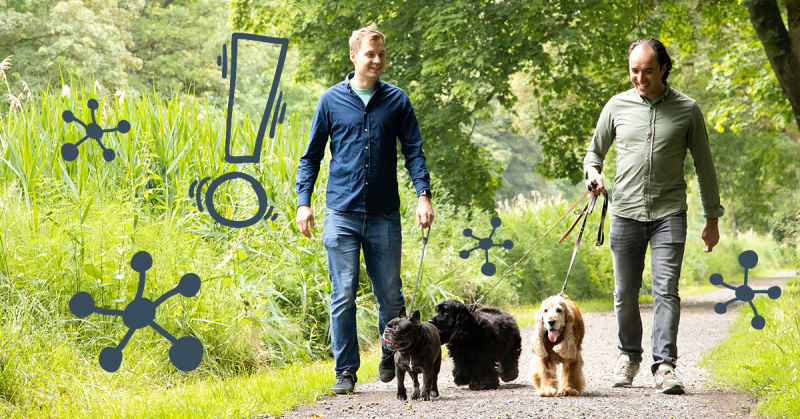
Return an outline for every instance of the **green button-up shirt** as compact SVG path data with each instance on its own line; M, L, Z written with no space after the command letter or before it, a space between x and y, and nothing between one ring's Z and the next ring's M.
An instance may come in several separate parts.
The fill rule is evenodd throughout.
M621 217L642 221L658 220L687 210L686 187L683 170L687 149L691 152L699 185L704 218L716 218L725 214L720 202L715 169L710 151L704 119L696 101L667 85L667 89L661 100L652 105L633 89L612 97L601 112L594 135L584 161L584 172L593 165L602 173L604 157L615 140L617 145L617 169L612 197L612 213Z

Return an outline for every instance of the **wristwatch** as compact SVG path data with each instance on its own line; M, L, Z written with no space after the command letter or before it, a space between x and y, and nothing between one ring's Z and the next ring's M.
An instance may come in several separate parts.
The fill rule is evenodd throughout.
M421 190L419 196L417 197L425 196L429 198L433 197L432 196L432 193L430 189L426 188L425 188Z

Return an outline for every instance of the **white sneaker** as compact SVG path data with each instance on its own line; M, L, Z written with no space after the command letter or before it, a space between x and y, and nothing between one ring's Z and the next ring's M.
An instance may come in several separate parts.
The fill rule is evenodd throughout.
M654 376L655 384L655 388L666 394L684 394L685 392L683 384L677 377L674 369L671 365L662 363L660 364L656 373Z
M639 371L641 361L631 361L629 356L625 354L620 354L617 363L614 373L613 380L614 380L613 387L631 387L633 379Z

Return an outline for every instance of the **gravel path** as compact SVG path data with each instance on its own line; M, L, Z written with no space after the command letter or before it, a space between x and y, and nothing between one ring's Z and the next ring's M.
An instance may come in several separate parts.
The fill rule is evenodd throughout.
M682 298L682 313L678 339L679 355L677 373L684 383L687 393L680 396L663 395L654 389L652 376L649 372L650 336L652 329L652 304L641 306L644 333L643 344L645 361L631 388L612 388L608 380L616 362L616 321L613 312L585 313L584 318L587 332L583 344L584 373L586 380L586 391L581 397L537 398L531 379L533 354L529 351L533 327L523 328L523 350L520 360L520 376L515 382L502 384L497 391L474 391L454 386L451 373L452 363L448 357L443 362L439 378L440 397L430 402L416 401L401 402L395 398L396 383L369 382L356 384L356 394L344 396L325 396L312 405L288 413L286 417L299 418L396 418L426 417L435 418L517 418L540 417L575 418L717 418L748 417L757 401L748 396L710 387L706 383L706 371L697 366L702 354L720 342L735 318L735 309L721 316L713 312L713 304L733 298L733 290L719 289L707 294ZM750 285L758 290L773 285L784 285L791 276L783 275L772 278L751 280ZM410 388L410 378L406 377L406 387Z

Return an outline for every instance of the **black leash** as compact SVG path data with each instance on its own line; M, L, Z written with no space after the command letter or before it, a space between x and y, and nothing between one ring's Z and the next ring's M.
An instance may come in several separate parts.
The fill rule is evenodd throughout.
M573 266L579 247L588 217L592 212L596 203L598 195L593 194L589 203L585 206L583 211L576 211L578 216L573 224L570 228L559 241L560 244L571 232L583 216L583 221L574 247L571 259L561 291L559 295L563 296L565 292L571 270ZM598 232L597 240L594 246L601 246L604 242L604 222L607 214L608 202L607 192L603 191L604 200Z
M416 282L409 310L408 311L408 316L413 315L413 309L415 297L420 280L425 252L426 245L430 234L430 227L427 228L427 234L425 233L425 229L421 227L421 234L423 245L418 272L418 276Z
M525 254L508 269L494 284L485 294L469 306L472 313L478 307L478 303L482 301L507 275L511 272L540 244L542 240L548 236L551 231L560 224L563 220L582 200L588 196L591 191L587 191L584 195L577 200L537 241L527 250Z

